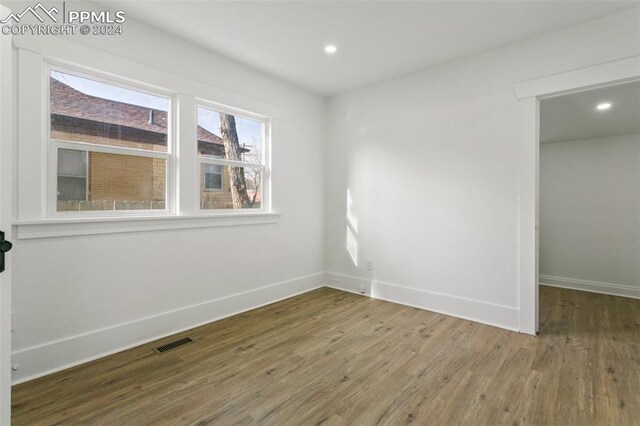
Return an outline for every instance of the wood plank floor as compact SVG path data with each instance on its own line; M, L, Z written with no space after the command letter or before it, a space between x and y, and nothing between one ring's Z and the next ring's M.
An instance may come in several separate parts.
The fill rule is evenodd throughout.
M640 425L640 300L541 287L541 336L533 337L425 311L324 288L183 333L14 387L13 394L13 421L15 425L40 424L178 424L371 425L375 424L486 425ZM185 335L197 341L159 356L151 349Z

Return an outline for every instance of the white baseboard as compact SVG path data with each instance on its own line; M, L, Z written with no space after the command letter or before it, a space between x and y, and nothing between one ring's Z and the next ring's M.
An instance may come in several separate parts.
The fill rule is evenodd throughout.
M327 281L325 272L319 272L240 293L147 317L78 335L27 348L17 350L12 353L12 364L20 366L14 376L13 384L21 383L106 356L214 321L269 304L324 286Z
M372 281L362 278L338 273L328 272L327 275L327 286L332 288L357 294L365 296L371 296L371 287ZM364 288L364 293L362 293L361 288Z
M635 286L600 282L562 277L543 275L539 275L539 284L544 285L584 291L604 294L618 296L634 298L640 299L640 285Z
M375 298L444 314L515 331L519 331L519 309L515 307L510 307L452 295L417 289L389 283L342 274L329 272L327 278L331 287L360 294L360 285L365 285L366 294Z
M17 350L12 353L12 364L20 366L14 377L13 384L18 384L106 356L202 325L325 286L361 295L361 286L365 287L365 295L384 300L516 331L518 330L518 309L471 299L392 284L343 274L319 272L240 293L97 330L27 348Z

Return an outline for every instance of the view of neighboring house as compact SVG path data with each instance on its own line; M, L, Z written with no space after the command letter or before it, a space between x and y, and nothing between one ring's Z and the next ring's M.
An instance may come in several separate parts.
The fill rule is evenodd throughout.
M164 209L166 193L166 159L64 149L58 151L58 206L57 211L139 209ZM82 142L100 145L115 146L163 152L167 152L168 130L168 119L166 111L111 100L85 94L52 77L50 81L51 111L51 138L56 140ZM200 198L201 208L231 208L232 199L228 168L212 164L203 164L200 171ZM199 155L224 158L225 151L222 139L199 125L197 129ZM249 148L242 148L243 152L248 152Z

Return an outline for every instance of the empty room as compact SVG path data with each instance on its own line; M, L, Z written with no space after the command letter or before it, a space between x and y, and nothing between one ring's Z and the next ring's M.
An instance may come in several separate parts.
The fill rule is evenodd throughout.
M3 1L0 11L0 425L243 425L640 425L640 1Z

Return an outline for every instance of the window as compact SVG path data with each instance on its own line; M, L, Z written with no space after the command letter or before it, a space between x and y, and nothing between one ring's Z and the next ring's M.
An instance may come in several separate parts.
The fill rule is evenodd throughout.
M41 106L46 120L34 124L33 135L41 134L45 137L39 152L47 161L44 176L46 199L34 199L35 182L21 192L21 197L29 200L25 211L44 211L47 218L101 218L131 216L207 216L215 217L222 213L269 213L269 158L270 117L278 109L250 101L261 113L250 112L219 104L190 95L190 89L215 99L217 91L206 85L192 86L193 82L165 77L156 79L151 75L141 83L113 74L117 69L109 68L104 73L43 59L46 78L39 80L46 100ZM24 160L19 167L22 174L35 165L37 160ZM29 102L36 104L36 96L25 92ZM260 217L268 215L245 214L243 218ZM35 72L27 71L31 81L35 82ZM173 89L159 88L166 81ZM239 103L247 102L239 96Z
M280 214L271 211L270 121L281 116L280 108L251 97L250 93L234 93L211 84L104 52L93 55L62 39L52 40L34 49L17 46L17 73L20 77L16 106L22 119L16 123L16 206L16 222L21 238L100 234L165 229L184 229L255 224L278 223Z
M117 83L101 81L73 72L68 72L52 68L49 72L49 145L53 151L51 169L56 173L55 204L54 212L124 211L149 210L168 211L169 168L171 161L171 101L168 97L125 87Z
M223 166L215 164L204 164L204 189L208 191L215 191L223 189Z
M256 209L262 209L265 201L264 193L266 169L265 164L265 143L267 131L267 120L263 118L246 116L204 104L197 107L197 147L201 181L199 189L201 210Z
M87 184L87 157L86 152L64 149L58 149L57 196L58 202L67 202L75 200L83 201L87 200L87 195L88 191Z

